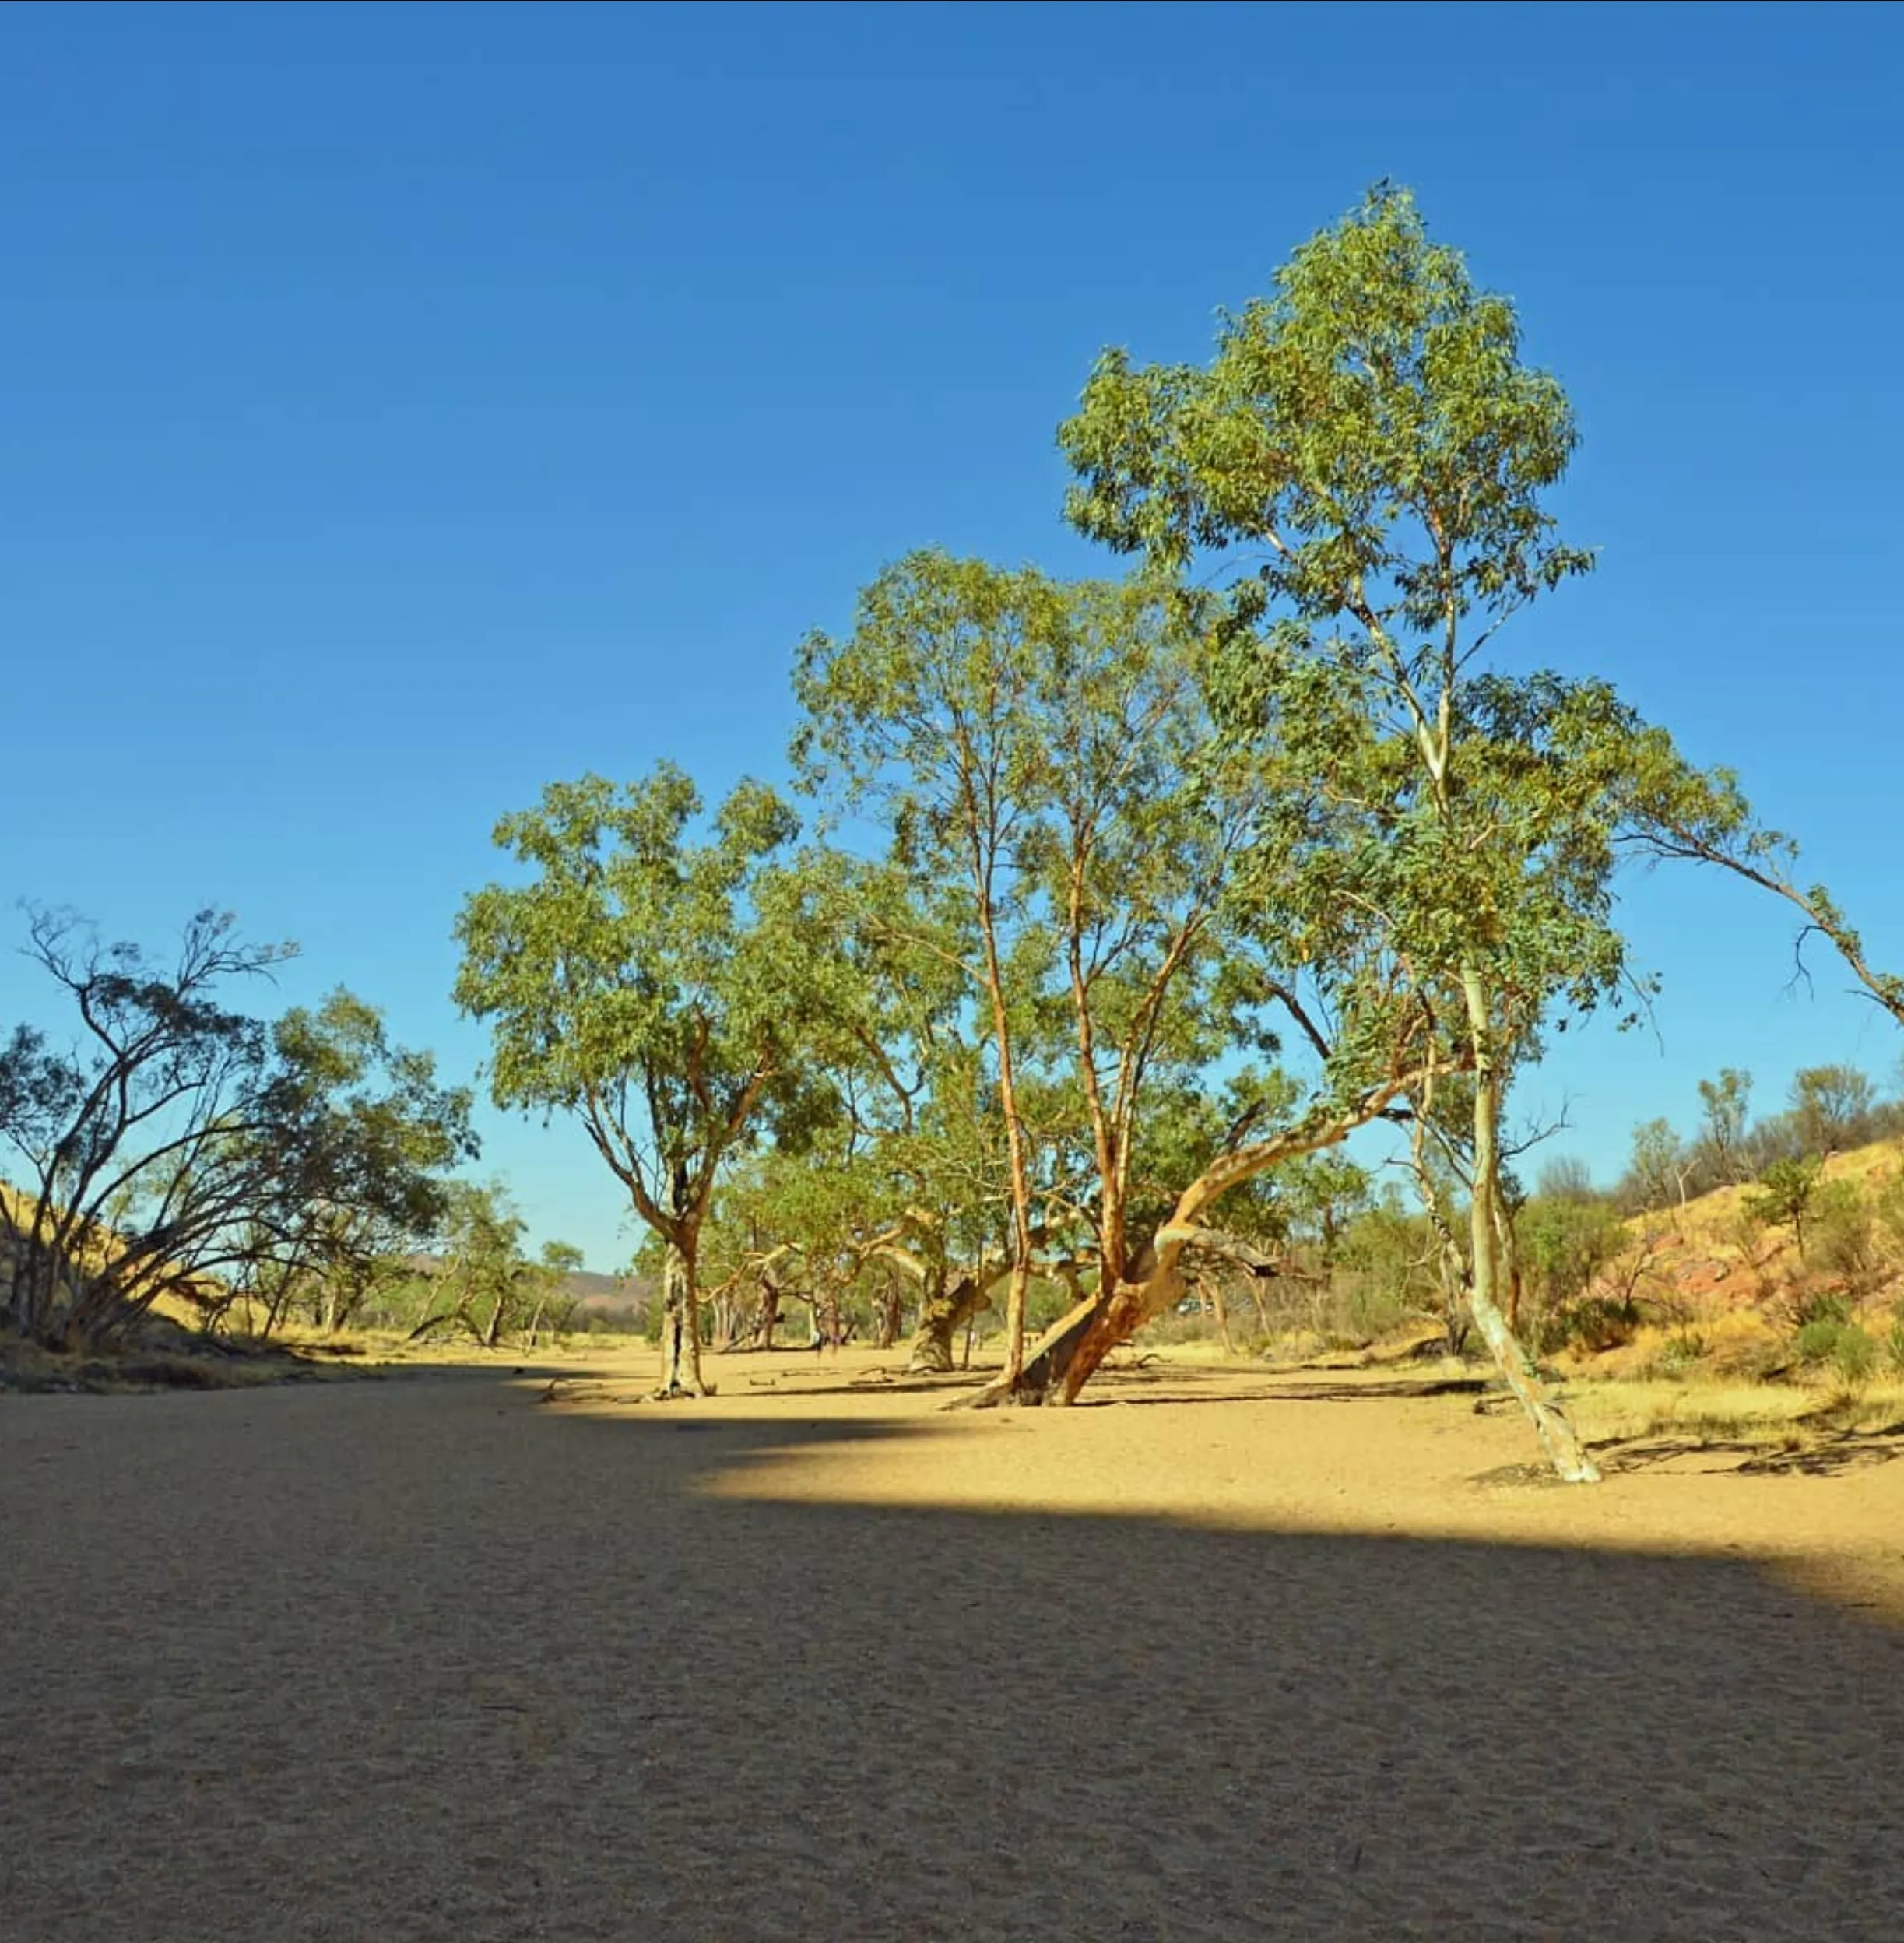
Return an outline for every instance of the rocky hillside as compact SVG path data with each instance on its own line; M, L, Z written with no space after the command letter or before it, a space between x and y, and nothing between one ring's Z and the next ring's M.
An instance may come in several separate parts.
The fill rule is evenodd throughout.
M1782 1207L1764 1183L1742 1183L1632 1217L1626 1224L1625 1246L1598 1273L1579 1305L1583 1326L1569 1347L1600 1365L1639 1368L1657 1361L1711 1363L1745 1374L1769 1373L1805 1353L1799 1338L1807 1328L1860 1328L1880 1347L1904 1326L1904 1141L1888 1140L1828 1158L1821 1167L1788 1178Z

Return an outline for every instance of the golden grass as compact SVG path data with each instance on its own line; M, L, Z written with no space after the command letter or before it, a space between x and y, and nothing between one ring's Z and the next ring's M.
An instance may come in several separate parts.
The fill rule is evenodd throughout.
M1565 1392L1568 1411L1582 1435L1593 1443L1618 1443L1670 1437L1702 1443L1744 1444L1795 1451L1821 1449L1849 1436L1864 1436L1904 1428L1904 1377L1890 1378L1850 1388L1830 1379L1778 1385L1695 1375L1680 1379L1587 1380L1569 1384Z

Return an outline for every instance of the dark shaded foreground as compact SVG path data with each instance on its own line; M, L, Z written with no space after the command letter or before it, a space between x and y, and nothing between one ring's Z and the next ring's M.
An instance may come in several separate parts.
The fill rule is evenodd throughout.
M206 1397L14 1400L0 1415L0 1934L12 1943L393 1939L1407 1938L1904 1939L1904 1636L1784 1590L1748 1564L1330 1536L1214 1534L1143 1520L987 1516L710 1499L696 1486L805 1440L927 1434L905 1425L713 1421L686 1411L606 1421L536 1410L523 1387L455 1377Z

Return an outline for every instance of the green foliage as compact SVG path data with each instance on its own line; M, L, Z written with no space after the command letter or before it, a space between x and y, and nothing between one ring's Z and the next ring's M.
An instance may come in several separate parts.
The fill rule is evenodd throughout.
M1559 1199L1542 1195L1529 1200L1516 1219L1523 1266L1530 1291L1540 1309L1558 1310L1575 1302L1627 1243L1625 1227L1614 1209L1607 1203Z
M1134 370L1123 353L1105 353L1059 439L1078 476L1066 509L1080 530L1122 551L1143 550L1181 572L1200 548L1244 542L1259 544L1261 601L1279 598L1305 618L1337 613L1345 586L1373 565L1393 578L1404 618L1423 634L1439 628L1445 610L1442 576L1417 573L1407 529L1426 513L1436 514L1458 610L1500 611L1591 563L1556 543L1538 497L1561 476L1576 441L1571 415L1555 380L1519 364L1517 323L1507 300L1476 291L1457 253L1431 244L1410 196L1384 187L1342 222L1299 248L1276 279L1277 291L1224 321L1216 360L1207 372L1179 367Z
M1537 1327L1537 1344L1544 1354L1571 1348L1591 1355L1624 1347L1638 1331L1642 1319L1636 1305L1629 1299L1604 1296L1587 1296L1550 1312L1541 1318Z
M1642 1207L1650 1210L1666 1207L1684 1179L1684 1154L1677 1136L1667 1119L1657 1117L1634 1128L1629 1172L1639 1191Z
M1604 688L1544 675L1514 681L1474 668L1472 652L1511 612L1591 562L1559 541L1541 499L1561 474L1575 441L1570 413L1553 378L1522 364L1512 305L1474 286L1457 253L1430 242L1410 199L1387 188L1297 251L1269 297L1226 319L1209 367L1133 368L1122 353L1105 353L1060 438L1078 476L1068 509L1083 532L1179 574L1231 567L1227 622L1214 631L1212 680L1228 721L1274 737L1296 782L1330 777L1326 797L1298 785L1281 816L1288 834L1323 832L1333 867L1312 875L1318 916L1340 934L1347 909L1379 912L1423 972L1449 979L1478 952L1486 954L1527 1028L1546 1000L1563 990L1584 1005L1615 988L1623 954L1606 921L1611 837L1602 806L1636 726Z
M1782 1160L1774 1163L1761 1177L1759 1188L1745 1196L1743 1205L1749 1217L1764 1227L1790 1227L1800 1253L1804 1253L1807 1221L1820 1182L1822 1162L1815 1158L1798 1160Z
M1730 1182L1741 1178L1752 1075L1741 1069L1723 1068L1717 1080L1698 1082L1702 1116L1702 1140L1716 1182Z
M1847 1319L1821 1318L1807 1323L1794 1333L1793 1351L1800 1362L1810 1367L1829 1369L1848 1391L1867 1383L1878 1366L1878 1346L1863 1328Z
M1843 1292L1801 1285L1794 1289L1786 1311L1795 1334L1814 1324L1843 1325L1851 1320L1852 1303Z
M23 1027L0 1051L0 1133L28 1170L33 1192L0 1200L0 1238L7 1240L0 1312L18 1330L49 1344L106 1346L125 1339L153 1303L167 1295L195 1305L209 1323L255 1293L276 1306L314 1274L362 1283L378 1272L384 1257L432 1232L444 1209L444 1170L475 1153L467 1093L438 1085L430 1056L391 1045L375 1009L339 990L315 1010L293 1010L272 1025L230 1008L223 994L290 956L288 949L239 944L230 917L201 912L188 926L176 961L163 966L129 943L103 947L85 926L63 913L33 912L28 954L65 993L85 1031L79 1050L58 1052L44 1035Z
M1871 1198L1871 1214L1881 1246L1894 1262L1904 1266L1904 1171L1889 1175L1876 1186Z
M645 781L620 789L597 776L549 786L537 808L502 818L495 840L528 873L527 881L488 886L466 900L455 927L463 956L454 993L461 1010L490 1024L494 1041L490 1091L497 1105L575 1115L648 1225L690 1244L723 1160L771 1124L795 1143L829 1104L802 1084L799 1035L824 1001L820 986L832 960L805 883L788 859L798 819L772 791L754 782L737 785L697 838L699 793L677 768L663 763Z
M285 1015L272 1030L276 1052L321 1119L318 1140L332 1154L323 1193L295 1228L295 1243L246 1261L234 1279L238 1295L262 1295L274 1324L290 1303L305 1302L314 1323L335 1330L347 1326L405 1272L404 1257L431 1244L444 1229L457 1190L447 1171L476 1154L469 1091L439 1087L431 1056L390 1045L378 1010L346 992L337 990L314 1013L298 1008Z
M1420 1312L1403 1288L1370 1281L1351 1284L1345 1307L1346 1335L1358 1347L1375 1341L1397 1330L1406 1319Z
M539 1265L554 1277L561 1278L579 1272L583 1269L585 1259L581 1250L572 1244L560 1240L551 1240L544 1243L539 1254Z
M1468 1307L1498 1358L1525 1362L1500 1312L1508 1199L1498 1148L1503 1094L1516 1064L1536 1056L1541 1032L1640 990L1612 917L1611 885L1636 761L1657 740L1604 683L1491 672L1477 658L1514 613L1591 564L1590 555L1561 541L1546 501L1570 459L1576 434L1558 382L1523 361L1512 304L1476 286L1457 252L1431 242L1410 197L1386 186L1295 252L1270 294L1224 320L1209 366L1137 368L1119 350L1101 357L1060 440L1077 476L1066 510L1080 531L1174 576L1210 631L1212 701L1231 734L1260 747L1274 775L1259 843L1257 914L1309 961L1343 969L1342 1041L1393 1070L1432 1054L1472 1073ZM1530 1404L1563 1475L1593 1474L1562 1419ZM1218 599L1188 591L1227 580Z
M1862 1135L1875 1101L1874 1088L1867 1075L1848 1065L1835 1064L1802 1070L1795 1075L1791 1090L1791 1109L1800 1137L1807 1151L1826 1154L1856 1144Z
M1855 1300L1878 1286L1884 1276L1873 1207L1855 1181L1842 1179L1821 1182L1812 1195L1809 1211L1808 1259L1816 1268L1837 1278Z
M1672 1379L1681 1377L1701 1364L1709 1351L1706 1339L1695 1331L1681 1330L1668 1338L1662 1347L1656 1365L1660 1375Z
M1323 1153L1304 1157L1277 1171L1276 1192L1288 1211L1291 1228L1309 1241L1314 1265L1325 1272L1333 1267L1340 1251L1347 1228L1369 1204L1371 1181L1367 1169L1337 1154Z
M1344 1229L1337 1252L1336 1265L1340 1273L1363 1279L1372 1304L1420 1313L1432 1312L1439 1304L1440 1290L1433 1265L1435 1242L1424 1217L1407 1212L1397 1195L1392 1192L1354 1217Z
M375 1288L354 1319L371 1326L397 1328L414 1338L465 1336L485 1347L564 1330L573 1319L575 1305L563 1288L564 1279L582 1267L581 1251L560 1240L546 1242L535 1260L527 1258L522 1245L526 1223L501 1183L451 1182L436 1253Z
M802 648L795 685L806 716L794 750L803 776L838 810L874 816L888 835L887 866L905 892L859 929L887 954L927 952L960 979L1014 1149L1012 1195L1028 1224L1034 1183L1083 1168L1097 1177L1087 1200L1098 1250L1120 1270L1133 1202L1161 1200L1146 1217L1160 1220L1183 1182L1184 1142L1197 1124L1193 1078L1222 1050L1224 1018L1210 986L1221 945L1220 905L1245 828L1248 786L1213 752L1189 637L1172 603L1140 583L1067 583L926 552L903 560L864 591L848 636L813 636Z
M1070 1290L1061 1284L1035 1277L1028 1294L1027 1315L1028 1326L1033 1333L1042 1332L1071 1309L1074 1299Z

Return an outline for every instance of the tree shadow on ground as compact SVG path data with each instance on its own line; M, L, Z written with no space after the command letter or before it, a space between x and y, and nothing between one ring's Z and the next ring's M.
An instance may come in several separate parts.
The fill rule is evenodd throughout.
M1491 1379L1480 1376L1421 1379L1380 1379L1354 1383L1273 1380L1246 1388L1236 1386L1227 1372L1217 1372L1210 1380L1224 1381L1225 1387L1217 1394L1179 1393L1176 1377L1167 1376L1153 1379L1168 1386L1168 1394L1131 1393L1124 1386L1127 1380L1094 1381L1071 1407L1087 1408L1107 1405L1203 1404L1275 1401L1335 1403L1422 1399L1458 1394L1478 1396L1489 1390Z
M836 1397L844 1393L895 1396L916 1393L942 1393L950 1397L983 1388L996 1373L989 1370L946 1372L890 1372L876 1369L818 1383L800 1380L806 1373L797 1370L789 1371L784 1383L775 1378L749 1378L750 1393L790 1400L816 1397ZM748 1393L736 1388L734 1394Z
M1688 1458L1713 1459L1712 1470L1741 1477L1778 1475L1829 1477L1888 1464L1904 1456L1904 1425L1872 1431L1843 1430L1809 1432L1804 1441L1786 1448L1769 1447L1765 1442L1688 1435L1610 1441L1595 1446L1593 1455L1604 1470L1612 1473L1642 1471Z
M1804 1596L1750 1562L1302 1532L1227 1532L1152 1520L774 1501L789 1454L948 1433L941 1425L725 1419L664 1411L603 1418L539 1409L504 1382L128 1400L33 1400L0 1414L0 1625L9 1659L0 1706L0 1909L19 1943L311 1943L332 1938L990 1943L990 1939L1681 1940L1904 1937L1904 1632Z

